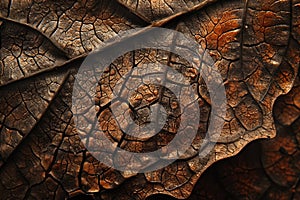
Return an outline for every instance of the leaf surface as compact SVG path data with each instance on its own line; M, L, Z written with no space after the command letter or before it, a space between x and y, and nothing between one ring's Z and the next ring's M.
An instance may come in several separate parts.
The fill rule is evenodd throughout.
M299 1L252 0L208 1L133 1L117 0L89 1L39 1L3 0L0 4L1 53L0 94L0 199L39 199L43 198L64 199L84 196L97 199L143 199L156 194L163 194L182 199L190 196L194 188L202 187L203 180L209 179L207 184L214 184L211 173L217 171L218 182L216 188L210 190L203 186L206 192L193 192L191 199L199 195L204 198L231 197L242 198L251 193L253 199L268 197L289 197L297 194L281 188L298 189L299 176L297 147L299 142L297 123L299 116L298 81L295 81L300 59L300 34ZM191 146L184 156L168 166L156 171L138 174L118 171L105 165L93 157L83 144L78 135L71 110L74 78L83 60L89 52L93 52L107 41L123 31L139 27L145 30L152 26L158 26L176 30L193 39L205 49L213 59L223 78L227 100L227 111L221 137L209 155L204 159L198 158L198 152L207 130L211 109L211 96L202 77L198 77L195 69L183 58L170 52L154 49L144 49L128 52L114 61L99 79L95 101L99 116L100 126L111 141L126 150L140 153L154 150L166 145L174 138L178 124L178 108L175 96L171 92L152 85L139 88L130 100L137 114L136 123L145 123L150 110L144 109L158 101L175 117L154 137L144 140L124 134L121 130L111 110L111 96L118 81L131 69L156 62L167 65L186 76L197 90L198 103L201 108L199 130ZM278 133L276 138L259 143L259 151L255 148L242 152L239 156L217 163L205 173L206 169L217 161L236 155L248 144L257 139L274 137ZM250 164L244 154L248 155L248 151L260 154L260 159L254 158ZM295 135L285 135L288 131ZM281 193L275 192L279 187ZM204 172L203 178L198 179Z

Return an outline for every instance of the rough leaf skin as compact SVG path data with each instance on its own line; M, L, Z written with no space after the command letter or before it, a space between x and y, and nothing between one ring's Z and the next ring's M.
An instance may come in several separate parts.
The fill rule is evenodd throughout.
M238 155L232 158L226 159L215 164L204 173L195 186L192 194L188 199L270 199L299 199L300 189L300 172L299 163L300 159L299 144L300 111L299 102L300 95L299 74L291 91L287 94L278 98L274 106L274 117L276 125L277 134L275 138L257 141L250 144ZM152 198L159 198L154 196Z
M1 0L0 5L0 140L0 199L156 199L300 199L300 162L299 146L300 138L300 85L298 72L300 57L300 0L241 1L237 0L220 1L214 0L173 1L165 0L90 0L53 1L49 0ZM198 158L198 151L206 131L210 115L211 104L210 95L202 78L197 76L196 71L185 59L171 53L154 49L146 49L130 52L115 60L107 69L105 75L101 77L96 91L95 102L100 125L109 139L128 151L139 152L152 151L169 143L176 133L179 121L175 118L156 136L148 140L140 140L122 133L110 110L110 99L113 88L119 79L135 66L156 62L167 65L181 73L189 79L198 92L198 101L201 111L199 130L191 146L184 156L169 166L153 172L136 174L118 171L106 166L92 156L82 144L73 120L71 108L74 77L84 58L120 32L134 28L158 26L177 30L196 41L208 51L222 75L228 101L225 123L219 140L211 153L204 159ZM138 114L137 123L143 123L147 118L147 109L142 108L158 101L165 105L176 116L178 107L175 97L168 91L152 85L141 88L131 97L130 102Z

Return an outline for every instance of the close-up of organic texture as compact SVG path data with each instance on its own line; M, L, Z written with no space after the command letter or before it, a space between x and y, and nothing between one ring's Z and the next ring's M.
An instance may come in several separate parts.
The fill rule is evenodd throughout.
M158 199L254 199L300 199L300 75L299 71L300 51L300 0L70 0L0 0L0 199ZM173 30L196 42L201 48L192 51L206 52L219 72L226 95L226 113L214 116L212 112L214 91L210 91L207 81L213 77L203 78L199 70L206 62L198 59L198 67L180 55L161 49L144 48L126 52L107 66L99 66L105 69L94 88L93 105L91 109L82 104L82 110L94 109L97 113L98 126L94 126L84 114L79 123L88 124L83 131L77 127L72 107L75 81L79 70L85 59L107 45L119 45L116 37L125 32L138 28L138 32L127 37L133 39L155 27ZM198 131L186 151L170 164L155 170L142 169L140 173L128 170L123 171L107 165L96 157L98 152L91 152L87 145L97 145L97 136L90 136L91 130L101 129L114 148L118 147L138 155L164 148L175 138L182 122L200 118L198 126L182 128L187 139L193 128ZM174 92L163 85L145 83L132 92L127 100L130 109L121 113L112 112L114 108L122 108L124 102L111 100L120 81L134 69L141 69L146 66L150 72L155 63L165 65L184 76L196 93L196 102L201 112L191 109L189 102L180 104L190 98L178 98ZM149 123L152 107L156 104L162 105L167 115L165 124L153 135L141 138L126 133L120 126L131 118L139 126ZM204 157L198 156L212 120L217 117L222 118L221 130L219 138L209 137L214 146ZM154 39L173 44L182 51L192 48L174 37L159 38L153 35ZM182 82L166 76L167 82L184 87ZM77 99L88 97L88 92L77 92ZM130 165L136 165L126 158L115 157ZM159 77L155 69L150 76ZM77 83L83 87L89 81ZM170 157L160 157L162 163ZM125 84L121 92L129 90ZM182 115L183 110L188 111L189 115ZM99 149L105 153L109 149ZM135 76L143 80L143 76ZM147 162L151 163L152 157Z

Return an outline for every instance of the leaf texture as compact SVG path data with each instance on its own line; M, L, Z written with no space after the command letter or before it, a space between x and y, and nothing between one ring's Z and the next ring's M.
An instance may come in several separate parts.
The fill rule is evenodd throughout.
M296 0L239 1L235 0L224 1L206 0L199 1L123 0L59 1L41 0L4 0L0 2L1 57L0 87L0 199L66 199L70 198L111 199L164 199L168 198L189 199L278 199L299 198L299 132L300 98L298 69L300 58L300 2ZM197 90L198 103L201 108L199 130L190 148L180 159L162 169L145 173L120 172L101 163L85 147L79 137L72 114L72 91L76 73L85 57L100 47L107 41L123 31L138 28L146 29L154 26L164 27L176 30L193 39L205 49L213 59L223 78L227 99L225 123L220 138L209 155L204 159L197 156L207 129L211 110L211 97L203 78L197 76L197 71L184 58L166 51L154 49L142 49L126 53L114 61L99 79L95 100L100 126L111 141L126 150L140 153L154 150L166 145L174 138L179 121L173 118L156 136L146 140L140 140L122 132L111 110L113 89L121 78L133 68L156 62L167 65L186 76ZM144 108L158 101L176 116L178 111L176 99L171 92L152 85L146 85L145 88L140 88L129 101L138 112L137 123L143 123L147 117L148 110Z

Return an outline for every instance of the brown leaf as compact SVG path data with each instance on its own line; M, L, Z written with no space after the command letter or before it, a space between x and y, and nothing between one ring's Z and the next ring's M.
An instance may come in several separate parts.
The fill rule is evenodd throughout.
M299 1L249 1L217 1L212 0L196 1L114 1L105 0L99 1L63 1L5 0L0 2L1 57L0 87L0 199L63 199L72 198L117 199L135 199L156 198L155 194L163 194L178 198L188 198L194 187L200 188L198 193L195 189L190 199L248 198L253 199L265 198L274 199L297 197L299 190L299 109L299 80L294 82L299 66L300 56ZM173 138L179 126L180 108L175 95L169 90L153 85L145 85L137 90L130 98L134 112L129 113L138 125L147 122L149 115L148 107L157 102L164 105L170 117L169 122L157 135L148 139L140 139L122 132L111 110L112 105L123 106L120 102L111 103L111 95L116 84L130 69L146 64L158 62L169 66L186 76L198 91L198 101L201 111L198 133L188 151L179 160L159 170L140 174L118 171L105 165L93 157L80 140L71 109L72 103L72 92L75 75L83 60L89 52L93 52L122 31L140 27L145 31L151 26L160 26L174 29L195 40L210 54L222 75L227 97L227 111L221 137L208 156L202 160L197 155L207 130L211 109L211 96L202 77L198 77L197 71L184 58L166 51L154 49L143 49L127 53L115 60L107 69L105 74L100 78L95 100L100 126L111 141L125 150L139 153L152 151L168 144ZM238 156L219 162L205 172L208 167L217 161L238 154L247 144L257 139L274 137L277 131L277 138L252 143ZM204 174L196 186L196 181Z

